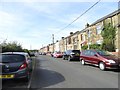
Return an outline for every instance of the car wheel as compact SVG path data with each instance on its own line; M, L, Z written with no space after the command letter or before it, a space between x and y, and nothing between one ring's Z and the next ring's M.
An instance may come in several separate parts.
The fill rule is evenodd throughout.
M83 65L85 65L85 62L82 58L81 63Z
M105 69L105 64L102 62L100 62L99 65L100 70L104 71Z
M69 61L71 61L71 57L69 55L68 60Z

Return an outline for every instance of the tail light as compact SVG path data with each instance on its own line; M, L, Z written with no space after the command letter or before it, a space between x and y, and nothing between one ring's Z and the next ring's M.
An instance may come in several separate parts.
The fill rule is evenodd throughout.
M24 69L27 67L27 63L25 62L20 66L19 70Z

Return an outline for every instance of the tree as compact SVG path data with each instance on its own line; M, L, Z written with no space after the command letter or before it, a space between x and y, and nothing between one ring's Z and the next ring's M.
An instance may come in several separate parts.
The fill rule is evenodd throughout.
M23 52L22 46L16 42L15 41L7 43L6 42L5 40L4 42L0 44L0 47L2 47L2 52Z
M102 49L109 51L112 51L110 52L115 51L115 41L116 37L115 39L116 33L116 29L110 22L109 24L105 24L105 25L101 33L101 34L103 38Z
M101 49L101 45L99 44L91 44L90 47L90 49ZM82 45L82 50L84 50L88 49L88 45L84 45L83 47Z

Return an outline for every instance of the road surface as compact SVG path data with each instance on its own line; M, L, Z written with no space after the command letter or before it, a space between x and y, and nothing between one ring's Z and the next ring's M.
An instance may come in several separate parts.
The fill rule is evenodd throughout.
M34 69L31 76L30 82L26 83L27 82L22 82L22 80L16 81L12 80L6 81L2 84L3 88L118 88L118 70L112 70L102 71L97 67L89 65L82 66L79 61L72 61L68 62L67 60L62 60L62 58L54 58L49 56L43 55L41 55L37 57L36 56Z

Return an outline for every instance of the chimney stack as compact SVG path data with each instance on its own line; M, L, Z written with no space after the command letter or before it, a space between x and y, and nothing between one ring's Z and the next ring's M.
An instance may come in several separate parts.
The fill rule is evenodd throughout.
M74 34L72 33L74 32L70 32L70 35Z
M61 38L64 39L64 37Z

